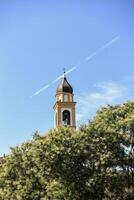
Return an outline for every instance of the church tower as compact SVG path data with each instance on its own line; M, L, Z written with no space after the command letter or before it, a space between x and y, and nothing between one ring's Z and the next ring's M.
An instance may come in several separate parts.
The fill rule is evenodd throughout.
M76 121L75 108L76 102L74 102L73 88L72 87L68 82L66 76L65 72L64 71L64 76L59 85L56 92L55 105L54 104L55 120L55 127L59 127L61 125L68 126L72 128L76 128Z

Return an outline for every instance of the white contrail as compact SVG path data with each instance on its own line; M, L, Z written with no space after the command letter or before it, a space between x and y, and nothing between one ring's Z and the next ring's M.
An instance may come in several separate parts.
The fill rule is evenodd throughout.
M114 43L118 40L120 39L120 35L115 36L112 40L111 40L107 42L96 51L92 53L88 56L85 58L85 60L86 62L90 60L103 50L108 47Z
M111 40L102 46L101 49L105 49L106 48L117 41L118 40L120 39L120 35L119 35L115 37Z
M106 43L97 50L89 55L82 61L87 62L90 60L103 50L108 47L114 43L118 40L120 39L120 35L115 36L112 40L111 40ZM58 81L62 78L63 78L64 75L63 74L61 75L51 82L51 83L44 86L33 94L32 96L31 94L31 98L39 94L50 87L50 86ZM82 64L84 62L79 63L78 65L76 65L67 71L66 74L68 74L72 72L78 68L78 66Z
M44 86L33 94L33 95L30 96L31 98L39 94L50 87L50 86L60 80L64 75L63 74L58 77L53 81L51 83ZM68 74L75 70L76 70L77 66L75 66L73 67L66 72L66 74Z
M85 61L89 61L90 60L95 56L97 55L97 52L95 52L91 54L87 57L86 57Z
M48 84L44 86L39 90L37 91L32 95L30 96L31 98L39 94L43 91L50 87L50 84Z
M50 83L52 84L58 81L62 78L63 78L64 75L63 74L58 77L53 81ZM68 74L75 70L77 67L78 66L75 66L71 68L71 69L66 72L66 74Z

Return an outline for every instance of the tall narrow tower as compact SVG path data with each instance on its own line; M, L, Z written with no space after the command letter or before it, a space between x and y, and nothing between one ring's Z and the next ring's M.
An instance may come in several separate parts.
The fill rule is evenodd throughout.
M61 125L68 126L72 128L76 128L76 119L75 108L76 102L74 102L73 88L72 87L68 82L64 71L64 76L59 85L56 92L55 105L54 104L55 120L55 127L59 127Z

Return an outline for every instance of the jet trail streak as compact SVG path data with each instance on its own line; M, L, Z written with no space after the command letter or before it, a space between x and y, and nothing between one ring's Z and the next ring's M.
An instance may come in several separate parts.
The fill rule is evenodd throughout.
M86 62L90 60L103 50L108 47L110 46L118 40L120 39L120 35L115 36L112 40L109 41L99 48L94 52L90 54L90 55L85 58L85 60Z
M120 39L120 35L118 35L116 36L112 39L99 48L94 52L89 55L82 61L87 62L90 60L103 50L108 47L110 46L118 40ZM63 74L61 75L51 82L51 83L44 86L33 94L33 95L30 96L31 98L38 95L42 92L49 88L50 86L60 80L64 75ZM66 74L68 74L72 72L78 68L78 66L82 64L84 62L79 63L78 65L76 65L67 71Z
M63 76L63 74L61 75L51 82L51 83L44 86L33 94L33 95L30 96L31 98L38 95L39 94L47 89L53 84L60 80ZM66 72L66 74L68 74L75 70L76 70L77 66L75 66L73 67Z
M116 42L116 41L120 39L120 35L119 35L115 37L111 40L105 44L103 45L101 49L104 49Z

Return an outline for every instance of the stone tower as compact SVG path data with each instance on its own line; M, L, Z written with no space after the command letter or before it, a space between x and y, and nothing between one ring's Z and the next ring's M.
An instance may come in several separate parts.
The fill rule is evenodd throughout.
M59 85L56 92L55 105L54 104L55 120L55 127L59 127L61 125L68 126L72 128L76 128L76 115L75 110L76 102L74 102L73 88L72 87L68 82L64 71L64 76Z

